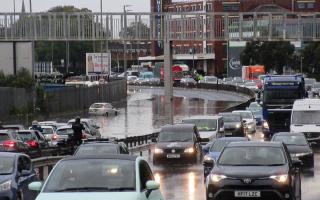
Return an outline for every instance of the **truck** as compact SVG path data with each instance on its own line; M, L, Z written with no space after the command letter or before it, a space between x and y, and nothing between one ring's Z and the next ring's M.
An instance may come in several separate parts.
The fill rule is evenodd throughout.
M264 126L268 127L269 131L269 137L271 137L274 133L284 131L290 131L290 123L291 115L293 104L297 99L304 99L306 96L305 85L303 76L299 75L267 75L264 79L264 85L262 93L261 101L263 112Z
M182 78L190 72L189 69L189 67L185 64L176 64L172 66L172 71L173 81L176 82L180 82ZM156 63L155 66L154 73L155 77L160 78L160 79L163 83L164 79L164 63L162 62L158 63Z
M259 80L259 76L265 74L265 67L262 65L255 65L253 66L243 66L242 69L242 79L246 81L254 81Z

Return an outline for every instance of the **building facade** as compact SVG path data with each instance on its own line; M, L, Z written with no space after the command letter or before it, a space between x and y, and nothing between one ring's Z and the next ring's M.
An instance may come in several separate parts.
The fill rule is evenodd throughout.
M200 13L229 12L277 12L281 13L290 12L302 12L306 13L311 12L320 12L320 0L184 0L151 0L151 12L155 13L162 12L167 12ZM227 73L227 68L229 63L228 58L228 52L229 46L227 41L223 42L224 41L173 41L173 47L174 58L180 62L188 64L191 69L196 69L199 71L203 71L209 74L217 75L221 76ZM152 47L151 52L153 57L155 57L163 55L163 51L160 42L153 42L151 46ZM204 31L211 31L209 30L205 30L205 25L199 24L197 28ZM178 29L172 28L172 31L178 31L179 27L175 27ZM161 23L158 24L159 32L161 28ZM188 30L192 33L197 30Z

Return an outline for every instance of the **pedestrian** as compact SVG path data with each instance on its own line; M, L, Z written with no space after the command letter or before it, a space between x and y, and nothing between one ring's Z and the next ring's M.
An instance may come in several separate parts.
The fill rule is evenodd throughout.
M39 121L34 120L32 123L32 125L31 130L35 130L41 132L42 134L43 130L38 122Z
M80 117L76 117L75 119L75 123L73 123L72 128L74 133L73 134L73 144L76 145L80 145L82 142L82 132L85 128L84 127L82 123L81 125L81 122Z

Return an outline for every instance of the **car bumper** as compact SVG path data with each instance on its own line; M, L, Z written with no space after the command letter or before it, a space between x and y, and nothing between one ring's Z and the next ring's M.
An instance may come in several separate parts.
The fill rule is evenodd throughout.
M8 191L4 191L0 192L0 200L16 200L17 198L16 199L16 194L10 190Z
M171 154L166 153L158 154L154 154L153 159L154 163L157 164L172 164L189 163L193 163L197 158L197 153L195 152L191 154L187 153L182 153L178 155L180 155L179 158L169 158L167 157Z
M259 189L261 196L260 198L236 198L235 195L235 191L243 191L241 190L223 189L222 189L218 191L211 197L209 196L211 196L210 192L207 194L208 200L231 200L250 199L269 200L284 200L289 198L285 198L285 194L282 193L276 190L265 190ZM253 191L251 190L243 190L244 191Z
M241 131L241 129L225 129L225 134L224 132L225 137L243 137L245 136L244 131Z

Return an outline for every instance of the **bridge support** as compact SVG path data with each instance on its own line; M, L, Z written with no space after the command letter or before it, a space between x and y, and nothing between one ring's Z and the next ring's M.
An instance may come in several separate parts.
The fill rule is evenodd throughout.
M174 113L173 106L174 108L173 101L173 85L172 68L173 64L172 51L172 41L168 40L165 40L164 43L164 76L165 96L165 105L166 114L168 118L170 124L173 124L174 119Z

